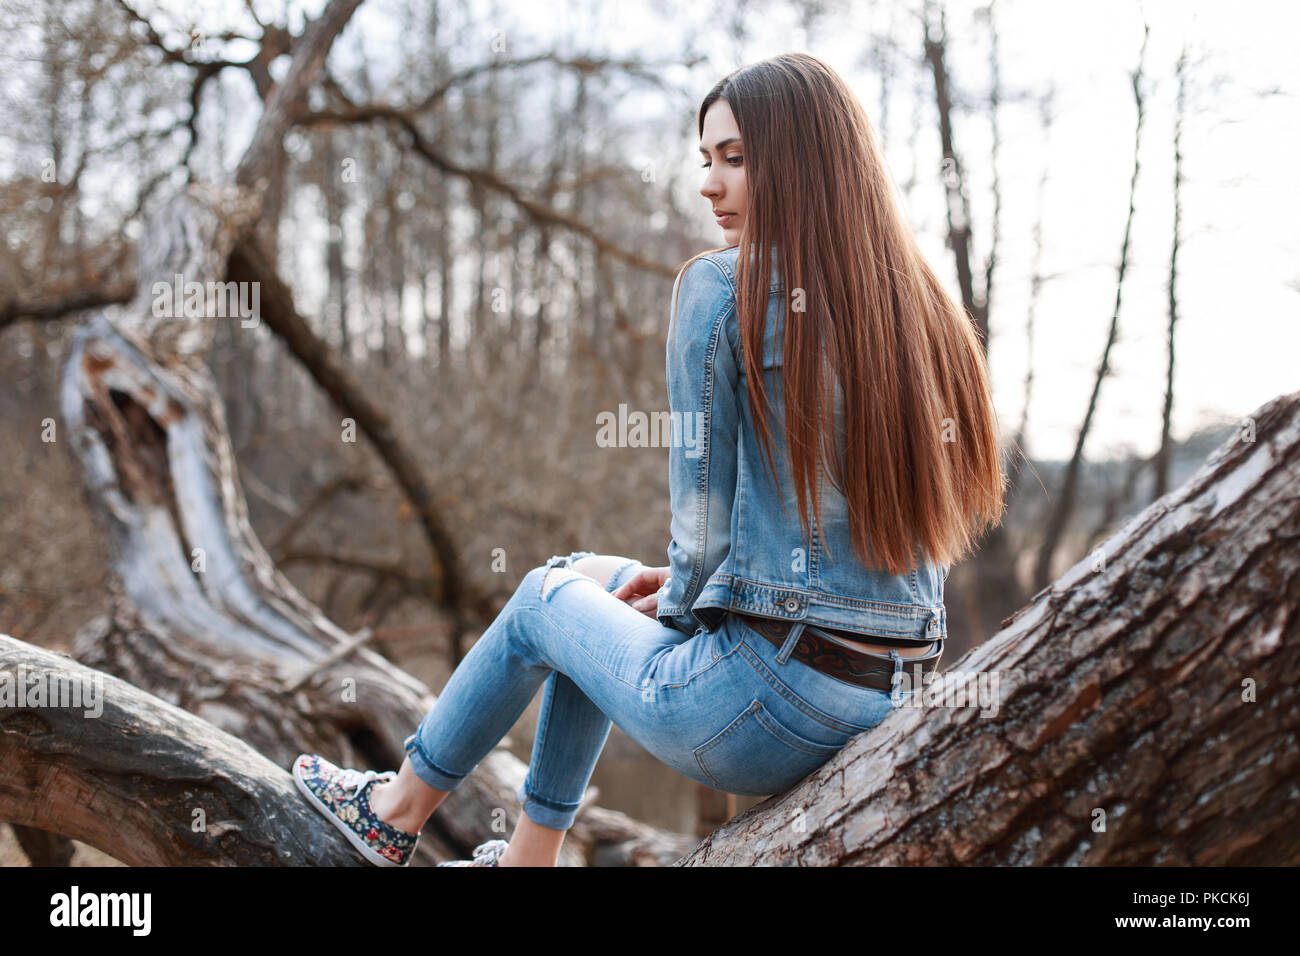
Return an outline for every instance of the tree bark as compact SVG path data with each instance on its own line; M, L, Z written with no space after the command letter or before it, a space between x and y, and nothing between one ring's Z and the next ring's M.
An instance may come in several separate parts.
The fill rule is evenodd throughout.
M1225 443L1185 485L1151 505L1004 623L1003 630L945 672L999 676L996 713L971 707L900 708L791 790L768 799L716 831L678 865L1072 864L1097 865L1294 865L1300 862L1300 819L1293 810L1300 726L1300 398L1298 392L1274 400L1243 421L1241 435Z

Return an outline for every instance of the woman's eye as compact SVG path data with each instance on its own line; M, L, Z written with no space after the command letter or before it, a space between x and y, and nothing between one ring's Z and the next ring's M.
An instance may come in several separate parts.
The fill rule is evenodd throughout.
M712 163L706 162L705 162L701 164L702 168L710 168L711 164Z
M727 158L728 162L734 165L740 165L741 161L743 157L739 155L735 155Z

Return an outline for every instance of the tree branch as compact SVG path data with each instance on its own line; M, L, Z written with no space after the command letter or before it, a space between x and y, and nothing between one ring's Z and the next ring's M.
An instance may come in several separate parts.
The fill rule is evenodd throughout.
M667 277L675 277L677 269L624 249L583 222L548 205L529 198L517 187L507 182L491 171L460 165L442 155L421 133L412 114L406 111L389 105L374 103L367 105L309 112L295 120L298 125L392 123L408 135L411 148L426 161L443 172L466 180L472 187L493 191L506 197L540 225L560 226L588 239L597 250L646 272Z
M264 189L272 170L276 155L281 150L283 136L291 125L300 101L313 80L320 75L333 42L346 25L362 0L331 0L320 17L311 23L297 44L290 69L282 82L277 85L266 104L253 137L235 173L235 182L241 186Z
M95 287L82 289L64 296L42 295L33 299L21 300L16 297L11 298L0 307L0 328L24 319L44 321L61 319L70 313L116 304L128 303L134 295L135 280L119 280Z

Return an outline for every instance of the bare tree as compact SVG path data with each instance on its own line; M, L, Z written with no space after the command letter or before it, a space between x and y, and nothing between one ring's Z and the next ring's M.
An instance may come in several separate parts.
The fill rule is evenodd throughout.
M1167 492L1171 454L1171 424L1174 393L1175 335L1178 317L1177 282L1177 269L1181 235L1183 172L1182 135L1186 103L1187 51L1185 45L1176 63L1175 71L1177 82L1174 141L1174 165L1173 196L1174 214L1170 255L1168 291L1167 365L1160 442L1155 458L1155 478L1153 496L1158 499Z
M1043 275L1041 265L1044 248L1043 235L1043 220L1044 198L1049 177L1050 164L1045 162L1037 185L1035 222L1031 233L1034 250L1030 268L1030 286L1025 328L1026 368L1023 390L1021 417L1015 434L1014 445L1021 453L1025 451L1029 413L1032 406L1034 378L1034 349L1037 314L1042 288L1048 277ZM1039 115L1044 141L1048 140L1053 120L1054 89L1049 89L1039 102ZM1013 486L1025 457L1017 454L1011 463Z
M1143 41L1140 49L1137 67L1130 77L1136 108L1133 166L1130 182L1129 201L1117 272L1115 301L1107 338L1104 346L1083 420L1077 435L1075 448L1066 469L1059 496L1051 510L1039 549L1033 574L1034 590L1044 587L1050 579L1053 560L1075 505L1085 446L1089 436L1102 385L1109 372L1110 353L1118 337L1118 327L1124 282L1128 263L1131 230L1134 217L1136 189L1140 167L1140 147L1144 113L1143 68L1150 27L1144 23Z
M953 251L962 305L972 318L987 353L988 317L985 302L976 294L971 258L972 229L970 203L962 163L956 152L953 127L953 112L949 77L945 62L945 51L947 40L945 10L939 7L936 23L929 3L922 26L925 56L932 72L942 154L942 181L947 193L946 212L948 231L948 244ZM986 264L986 276L991 276L995 262L991 257Z

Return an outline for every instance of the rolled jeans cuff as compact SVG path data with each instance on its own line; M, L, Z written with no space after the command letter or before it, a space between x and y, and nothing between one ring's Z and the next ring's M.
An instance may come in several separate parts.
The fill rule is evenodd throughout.
M515 793L524 812L533 823L555 830L568 830L573 826L580 804L568 804L551 800L529 792L525 781Z
M420 741L420 728L415 733L406 738L403 745L406 754L412 765L412 769L417 777L433 788L444 791L454 791L469 774L456 774L438 767L429 757Z

